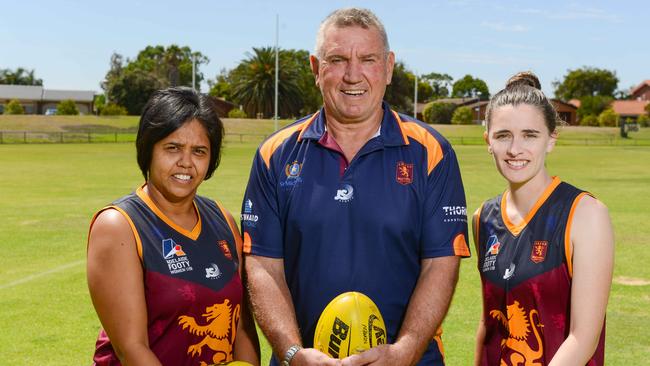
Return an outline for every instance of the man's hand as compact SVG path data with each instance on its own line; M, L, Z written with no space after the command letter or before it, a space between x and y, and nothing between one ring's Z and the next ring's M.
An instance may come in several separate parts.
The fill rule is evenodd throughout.
M414 352L399 344L389 344L385 345L381 345L370 349L359 354L350 356L342 360L342 366L358 366L362 365L383 366L394 366L411 365L415 363L413 359Z
M341 360L331 358L331 357L313 348L304 348L297 352L291 362L289 366L309 366L313 365L332 366L336 366L341 365Z

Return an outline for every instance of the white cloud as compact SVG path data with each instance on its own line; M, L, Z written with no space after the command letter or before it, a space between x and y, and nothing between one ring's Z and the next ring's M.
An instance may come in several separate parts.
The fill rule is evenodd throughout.
M507 25L501 22L482 22L481 25L483 27L498 31L513 32L526 32L530 29L529 28L522 25L517 24L515 25Z

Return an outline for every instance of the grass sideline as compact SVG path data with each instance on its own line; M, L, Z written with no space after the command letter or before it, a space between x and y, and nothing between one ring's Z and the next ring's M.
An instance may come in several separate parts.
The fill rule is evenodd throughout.
M53 116L31 115L0 115L0 143L20 143L26 139L24 132L30 133L28 141L35 142L131 142L135 140L139 116ZM631 132L628 139L621 138L617 127L593 127L565 126L559 128L560 138L558 145L633 145L650 146L650 128L642 128L637 132ZM223 123L230 140L242 142L259 142L274 131L274 121L269 119L238 119L224 118ZM436 129L456 144L467 145L482 145L484 127L476 125L435 125ZM280 120L277 124L281 127L291 124L294 120Z
M0 165L7 171L0 178L3 203L0 207L0 240L4 253L0 260L0 351L7 364L36 365L70 365L89 364L99 325L88 295L85 278L85 244L89 220L93 213L107 203L127 193L142 182L132 144L57 144L53 145L0 145ZM617 237L615 277L608 310L607 346L606 357L608 365L629 365L650 357L650 335L645 328L650 322L650 267L642 265L650 262L648 213L650 174L647 163L650 158L650 149L639 147L575 147L559 146L547 161L550 172L580 187L588 189L609 206ZM444 329L443 340L449 366L472 364L474 334L480 310L480 290L475 258L463 261L459 283ZM239 211L255 144L227 143L221 165L213 178L202 185L200 193L220 200L235 216ZM483 200L499 193L505 186L483 146L456 146L468 200L468 211L473 212Z

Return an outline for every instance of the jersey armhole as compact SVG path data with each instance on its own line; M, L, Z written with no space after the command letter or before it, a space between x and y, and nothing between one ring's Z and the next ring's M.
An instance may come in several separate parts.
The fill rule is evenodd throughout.
M573 270L572 258L573 252L573 247L571 241L571 231L574 213L576 208L581 199L585 196L595 197L588 192L582 192L574 199L568 216L566 225L564 243L565 255L569 277L572 278Z
M472 220L472 231L476 252L478 256L479 250L479 244L480 236L479 238L480 230L480 217L484 203L483 202L475 212L474 212Z
M139 259L142 265L143 259L142 244L141 239L133 222L127 212L119 207L112 205L111 206L107 206L101 209L92 217L88 233L88 238L87 247L89 243L90 232L98 216L103 212L107 210L112 209L117 211L125 218L128 223L130 227L136 243L136 248Z

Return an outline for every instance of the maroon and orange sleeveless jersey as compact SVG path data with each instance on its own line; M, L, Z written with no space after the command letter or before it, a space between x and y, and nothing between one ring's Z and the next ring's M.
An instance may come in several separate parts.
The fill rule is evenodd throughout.
M136 192L120 199L102 210L113 208L122 213L127 219L135 236L138 252L143 266L149 343L151 349L163 365L202 365L232 360L234 341L242 303L243 289L238 270L237 246L242 244L236 227L228 214L215 202L199 196L193 202L200 218L193 230L188 231L176 225L160 211L140 186ZM106 334L102 329L97 342L94 357L95 365L121 365Z
M547 365L569 334L572 266L571 258L570 229L573 213L580 198L588 194L554 177L552 183L548 186L531 211L520 225L513 225L506 214L504 194L486 201L479 210L474 230L478 256L478 268L481 274L486 335L482 349L481 364L509 366L524 365ZM597 350L587 365L591 366L604 365L604 324Z

